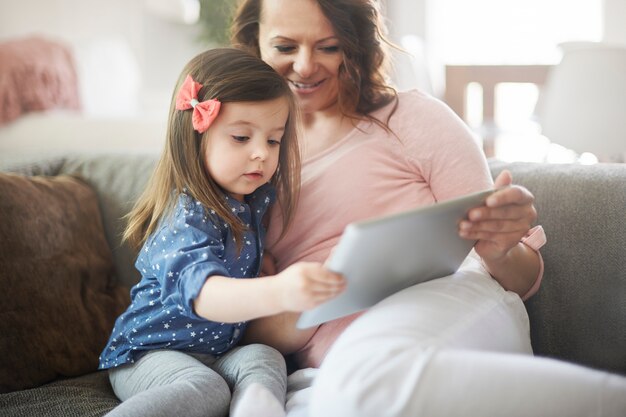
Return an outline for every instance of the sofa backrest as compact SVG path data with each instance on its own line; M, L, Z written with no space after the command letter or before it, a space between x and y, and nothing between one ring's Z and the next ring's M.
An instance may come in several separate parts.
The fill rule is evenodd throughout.
M545 264L544 278L539 292L526 303L531 323L531 338L536 355L562 358L597 368L626 374L626 164L599 164L588 166L582 165L490 162L494 178L504 167L512 172L514 183L523 185L534 193L539 223L544 227L548 242L541 251Z
M537 223L543 225L549 241L541 251L545 262L545 275L539 292L526 302L531 322L531 338L536 355L560 358L600 369L626 374L626 164L569 165L525 163L507 163L492 161L490 165L494 177L504 168L511 170L515 183L523 185L533 192L539 215ZM123 218L145 186L158 158L157 154L130 155L112 154L108 155L78 155L28 164L22 163L18 171L30 174L56 175L60 173L80 175L95 189L98 195L107 239L111 246L121 282L131 287L140 277L134 267L135 253L126 245L120 245L120 237L125 224ZM5 160L4 167L0 163L0 170L8 168Z
M126 223L124 216L129 213L135 202L144 189L158 159L158 155L154 154L128 155L115 155L111 154L88 158L68 158L60 169L61 173L77 175L86 180L95 190L98 196L106 236L112 250L119 277L119 281L128 286L132 286L141 278L134 265L137 254L127 243L122 244L121 239Z

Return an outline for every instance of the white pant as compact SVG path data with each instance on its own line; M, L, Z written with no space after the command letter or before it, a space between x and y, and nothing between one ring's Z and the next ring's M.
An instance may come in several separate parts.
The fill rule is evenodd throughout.
M529 417L548 416L579 417L599 416L626 417L626 378L557 360L533 357L530 343L528 318L524 305L517 295L503 290L499 284L490 278L475 259L469 257L460 271L453 275L409 288L388 298L357 319L338 339L323 362L313 385L309 417L383 417L387 416L402 417Z

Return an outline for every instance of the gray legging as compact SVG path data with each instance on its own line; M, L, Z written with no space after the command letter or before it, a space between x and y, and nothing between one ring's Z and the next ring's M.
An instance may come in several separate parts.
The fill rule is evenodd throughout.
M255 344L235 348L217 359L209 354L189 354L172 350L155 350L141 357L136 363L115 368L109 370L109 377L115 393L122 403L108 414L109 417L133 416L186 416L219 417L226 416L236 405L239 397L251 383L257 383L265 387L284 405L286 390L286 368L284 359L278 351L266 345Z

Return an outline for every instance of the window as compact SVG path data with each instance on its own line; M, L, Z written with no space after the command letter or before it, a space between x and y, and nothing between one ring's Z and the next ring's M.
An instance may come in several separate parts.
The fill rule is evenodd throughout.
M560 55L557 45L562 42L575 41L601 41L603 31L602 0L427 0L427 36L431 50L438 56L438 61L448 64L553 64L559 61Z
M532 161L539 152L536 148L520 149L520 145L528 148L532 135L538 136L540 129L534 117L536 104L540 98L540 82L550 65L558 63L561 57L560 43L576 41L598 41L602 39L603 25L603 0L426 0L427 16L427 37L430 49L437 61L446 65L446 100L482 137L487 155L504 158L505 154ZM545 148L545 138L537 138L539 144ZM474 83L481 78L485 84ZM516 80L506 78L512 75Z

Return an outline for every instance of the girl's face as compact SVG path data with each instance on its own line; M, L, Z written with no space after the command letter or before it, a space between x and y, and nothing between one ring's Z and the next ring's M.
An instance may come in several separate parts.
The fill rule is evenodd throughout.
M299 103L300 107L305 114L328 109L337 103L339 84L339 69L344 57L339 45L339 41L331 24L323 14L316 0L263 0L259 29L259 46L262 59L272 66L276 71L286 78Z
M219 114L203 138L206 142L204 162L209 174L220 187L231 196L239 201L262 185L270 181L278 166L280 145L288 118L289 110L287 98L278 98L272 100L256 102L236 102L222 103Z

